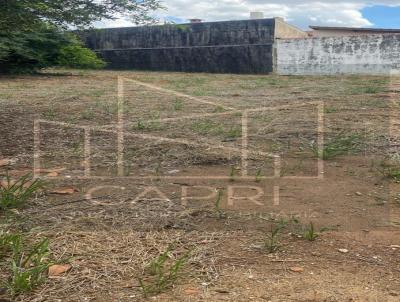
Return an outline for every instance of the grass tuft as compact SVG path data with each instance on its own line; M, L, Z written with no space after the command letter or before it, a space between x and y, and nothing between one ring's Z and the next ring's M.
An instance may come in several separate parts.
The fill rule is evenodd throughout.
M313 222L310 222L308 229L304 232L303 237L309 241L314 241L319 237L319 233L317 232L316 231Z
M5 210L15 208L19 208L25 205L28 200L43 187L43 182L38 179L31 181L30 174L23 176L15 181L12 181L8 173L7 174L6 179L4 183L0 183L0 210Z
M395 181L396 182L400 182L400 158L393 156L391 157L393 158L386 158L381 161L378 166L377 169L385 178L391 179Z
M344 155L351 153L355 153L359 151L361 146L362 139L360 135L356 134L348 135L341 134L327 141L326 141L321 151L315 143L315 142L311 144L311 148L316 157L320 158L324 160L328 160Z
M218 192L217 198L214 205L215 206L215 210L219 219L222 219L226 217L226 213L221 209L221 204L223 193L222 189L221 191L220 189Z
M255 179L255 183L256 181L257 183L261 182L263 176L262 173L262 169L258 169L256 173Z
M145 270L149 276L146 281L142 278L138 278L139 284L142 290L145 297L147 297L159 294L172 287L176 282L179 276L179 274L182 270L187 262L188 261L190 252L185 253L184 255L175 260L169 265L167 265L170 258L170 254L173 250L171 246L167 250L149 264L149 265Z
M287 224L287 222L283 220L280 220L280 221L272 223L269 231L266 235L266 237L264 241L264 246L265 250L269 253L274 253L279 250L280 246L279 238L282 231L286 228Z
M9 258L11 263L11 276L5 285L12 295L15 296L32 290L44 282L46 278L45 273L52 264L48 259L49 257L49 240L46 238L30 247L25 245L21 234L0 234L0 243L1 259L6 258L8 254L11 254Z

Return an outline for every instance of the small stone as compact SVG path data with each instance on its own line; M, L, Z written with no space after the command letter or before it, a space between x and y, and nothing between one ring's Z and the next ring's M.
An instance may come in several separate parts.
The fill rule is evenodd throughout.
M358 196L362 196L363 194L360 192L359 192L354 193Z
M338 251L341 253L347 253L350 252L346 249L339 249Z

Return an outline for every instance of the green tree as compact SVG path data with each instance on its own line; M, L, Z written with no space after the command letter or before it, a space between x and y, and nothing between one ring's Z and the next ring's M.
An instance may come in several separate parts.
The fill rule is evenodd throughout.
M114 19L121 15L130 16L132 22L138 24L151 22L153 20L149 15L150 12L162 7L159 0L0 0L0 31L17 31L15 30L29 31L45 22L53 26L67 28L68 26L81 27L89 27L93 22L105 19Z
M161 7L159 0L0 0L0 73L21 72L28 72L49 66L60 65L71 67L88 68L98 68L104 66L104 62L97 58L94 52L84 48L82 44L67 30L73 28L83 29L89 27L96 21L116 18L121 15L130 16L132 22L137 24L153 22L153 18L149 16L150 12Z

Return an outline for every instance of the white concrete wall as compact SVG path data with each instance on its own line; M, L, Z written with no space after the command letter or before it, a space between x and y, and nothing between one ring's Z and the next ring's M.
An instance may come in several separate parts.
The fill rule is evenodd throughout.
M282 39L276 41L276 73L284 75L317 75L324 74L328 75L333 74L389 74L392 69L400 70L400 35L392 34L387 34L383 35L371 35L339 37L314 38L298 39Z
M324 37L333 37L352 36L370 35L373 34L385 34L382 32L360 31L345 30L335 29L323 30L325 29L317 29L319 30L314 30L309 33L311 33L311 37L317 37L315 38ZM387 34L391 34L389 33L384 33Z

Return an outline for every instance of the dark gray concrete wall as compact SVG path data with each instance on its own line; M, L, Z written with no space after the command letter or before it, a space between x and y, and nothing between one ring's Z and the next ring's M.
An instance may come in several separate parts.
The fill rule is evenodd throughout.
M344 74L387 74L400 70L400 34L375 34L372 35L336 37L332 37L305 39L291 39L277 40L277 73L285 75L321 75Z
M260 20L253 20L214 22L172 25L152 26L100 29L80 33L83 40L88 47L95 50L114 49L141 48L154 48L177 47L228 45L241 45L271 43L274 38L274 19L264 19Z
M104 50L100 52L105 61L109 62L109 67L113 69L127 69L150 70L171 71L194 72L231 73L268 73L273 71L272 61L272 44L264 45L219 46L207 47L162 48L148 49L138 49Z
M260 20L250 20L171 25L104 29L81 32L80 35L87 46L101 54L105 60L109 63L108 67L114 69L130 69L198 72L239 73L267 73L273 71L273 45L276 19L262 19Z

